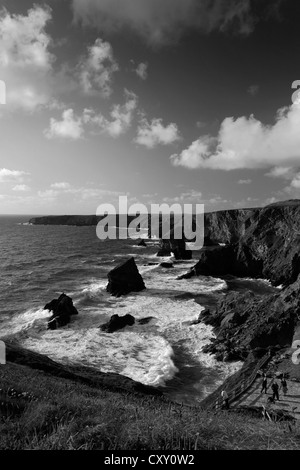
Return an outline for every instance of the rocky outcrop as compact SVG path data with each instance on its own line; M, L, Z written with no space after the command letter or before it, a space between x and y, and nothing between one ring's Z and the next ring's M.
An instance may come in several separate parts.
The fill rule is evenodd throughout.
M141 247L147 247L147 245L143 239L141 239L138 243L137 245Z
M294 200L270 205L261 209L234 211L224 211L212 214L206 214L205 221L205 231L210 240L220 243L228 243L224 246L212 247L204 247L199 253L199 261L185 277L191 277L195 275L204 275L221 276L227 274L243 277L260 277L269 279L275 285L288 285L296 280L300 270L300 201Z
M146 288L142 277L139 272L135 262L134 258L131 258L124 263L116 267L108 273L108 284L106 290L114 296L118 296L125 295L131 292L138 292Z
M35 217L29 220L29 224L30 223L34 225L63 225L86 226L92 226L96 225L101 218L94 215L64 215L62 216L51 216Z
M79 314L73 303L72 299L68 296L62 292L58 299L54 299L50 302L45 305L44 310L48 310L53 313L48 322L48 328L53 330L60 327L67 325L70 321L70 316Z
M128 314L121 316L117 315L119 314L115 314L111 316L110 320L106 323L100 326L100 329L108 333L112 333L127 326L127 325L131 326L135 323L135 319L132 315Z
M300 275L296 282L275 294L260 296L249 291L242 294L238 292L232 292L219 302L214 312L206 311L200 314L200 320L215 327L217 336L211 343L204 348L204 352L215 353L218 360L228 360L245 359L252 350L265 350L265 352L270 348L282 348L291 344L300 309Z
M157 256L163 257L167 256L171 256L172 252L176 260L188 260L192 259L192 251L186 249L186 245L184 240L183 239L177 240L169 240L164 239L160 240L160 247Z
M235 243L244 235L247 228L260 209L235 209L231 210L227 210L209 213L204 214L204 246L216 245L220 243L227 244Z
M169 262L163 262L158 266L165 268L172 268L174 267L173 263Z
M56 216L49 216L35 217L30 219L28 222L34 225L59 225L82 226L96 226L102 219L106 217L105 215L98 215L100 216L92 215L58 215ZM120 224L120 217L117 213L116 218L116 227L123 226L123 219ZM128 226L136 217L132 215L127 215L127 220Z

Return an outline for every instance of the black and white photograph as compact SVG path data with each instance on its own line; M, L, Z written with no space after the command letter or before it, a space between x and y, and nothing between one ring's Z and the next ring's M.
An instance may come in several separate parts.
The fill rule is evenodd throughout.
M300 3L296 0L0 0L0 451L97 451L97 464L140 468L150 465L204 465L202 451L260 451L300 450L300 65Z

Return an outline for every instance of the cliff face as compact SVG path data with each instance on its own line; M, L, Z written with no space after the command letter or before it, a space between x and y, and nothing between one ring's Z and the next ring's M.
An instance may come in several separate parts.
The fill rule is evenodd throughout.
M237 209L235 210L227 210L205 214L204 218L205 230L205 236L206 244L213 243L233 243L239 240L244 235L247 228L251 223L251 220L256 216L260 209Z
M247 211L223 211L219 213L207 214L205 221L205 233L212 241L220 243L229 243L229 245L212 249L205 249L200 252L200 258L194 269L196 274L222 275L229 274L240 276L261 277L269 279L276 285L282 284L287 285L295 281L300 271L300 201L296 200L271 205L261 209L255 209Z
M245 359L249 352L257 349L266 351L269 347L284 347L291 344L295 328L300 311L300 275L295 282L278 293L261 297L250 292L241 293L233 292L218 302L215 313L207 311L200 315L201 320L217 328L217 338L204 348L206 352L215 353L217 358L221 360Z
M276 285L282 284L287 285L295 281L300 271L300 200L293 200L270 205L264 208L229 210L205 214L205 246L207 246L225 242L226 246L213 248L211 246L199 252L194 252L194 256L199 256L199 260L194 269L193 274L221 275L230 274L238 276L261 277L269 279ZM29 221L34 224L69 225L96 225L101 217L97 216L50 216L33 218ZM182 240L171 240L173 250L178 252L181 259ZM170 242L162 240L161 249L165 252L170 252Z

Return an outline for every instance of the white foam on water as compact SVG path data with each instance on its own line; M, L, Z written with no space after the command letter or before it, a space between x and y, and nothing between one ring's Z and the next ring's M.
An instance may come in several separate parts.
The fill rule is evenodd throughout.
M0 329L0 336L11 334L15 335L24 347L40 352L59 362L68 363L78 363L92 366L104 372L116 372L148 385L163 386L174 377L178 370L175 365L173 348L183 344L185 349L193 359L203 366L220 372L220 377L225 378L240 367L241 363L222 364L216 361L212 355L203 353L202 349L214 335L212 327L203 324L191 325L191 321L198 319L202 307L192 300L179 301L174 298L178 292L189 292L195 294L226 288L226 284L223 280L205 277L179 281L173 277L186 269L190 262L177 264L174 269L165 271L161 268L154 274L150 272L158 266L150 266L144 277L147 289L141 292L117 299L108 295L105 291L106 281L92 282L80 292L80 296L85 295L99 298L99 306L85 308L80 306L79 315L71 317L71 322L66 326L53 331L47 329L47 321L51 312L40 309L32 309L19 315L15 315L2 323ZM124 315L128 313L136 317L136 323L112 334L102 332L99 326L108 321L112 314ZM153 317L149 323L142 325L137 321L147 317ZM198 384L202 396L205 385ZM105 302L101 302L101 296L105 298Z

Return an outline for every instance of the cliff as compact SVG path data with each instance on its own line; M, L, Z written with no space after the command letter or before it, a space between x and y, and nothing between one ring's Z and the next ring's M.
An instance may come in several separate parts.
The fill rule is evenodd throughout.
M35 217L30 219L29 222L34 225L60 225L81 226L96 226L100 220L101 220L106 216L88 215L58 215L56 216L49 216ZM135 217L131 216L128 216L129 223ZM117 214L117 226L119 221L119 217Z
M226 243L228 245L202 249L199 253L199 260L193 269L186 277L190 277L195 274L217 276L228 274L244 277L260 277L268 279L275 285L288 285L295 282L300 272L300 200L293 200L274 204L258 209L235 211L222 211L218 213L207 214L205 218L205 233L208 240L217 243Z
M200 320L215 327L217 335L211 343L204 348L205 352L215 353L218 360L228 360L245 359L250 352L260 351L262 356L271 348L283 348L291 345L300 312L300 275L295 283L274 294L261 296L249 291L242 294L238 292L231 292L219 301L214 312L207 311L200 314Z
M269 205L263 208L229 210L210 213L205 214L204 220L205 248L199 252L194 252L194 257L199 257L199 261L187 276L198 275L207 275L218 276L228 274L247 277L261 277L269 279L276 285L282 284L287 285L295 281L300 271L300 200L291 200ZM103 216L77 216L59 216L37 217L30 220L32 224L70 225L96 225ZM182 240L173 240L173 252L178 243L178 252L182 251ZM161 248L166 252L171 252L167 242L163 241ZM219 243L226 244L225 246L211 247ZM128 223L136 217L128 216ZM119 220L117 215L117 225Z

